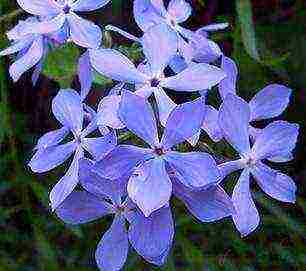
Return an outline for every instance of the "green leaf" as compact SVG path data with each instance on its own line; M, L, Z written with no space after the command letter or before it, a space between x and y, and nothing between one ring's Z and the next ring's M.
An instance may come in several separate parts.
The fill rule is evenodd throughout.
M70 87L72 80L74 76L77 72L77 66L79 54L79 50L76 46L71 43L69 43L61 47L51 51L48 55L44 63L43 73L47 76L54 79L59 83L62 88L66 88Z
M250 56L259 62L260 62L260 58L259 53L257 49L256 39L253 21L252 16L252 8L250 0L236 0L236 7L239 21L241 30L242 40L246 50Z

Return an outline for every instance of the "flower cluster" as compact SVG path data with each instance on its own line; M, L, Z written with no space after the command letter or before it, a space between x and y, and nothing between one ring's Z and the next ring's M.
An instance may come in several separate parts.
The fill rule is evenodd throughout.
M140 44L144 55L144 60L136 65L126 56L114 49L106 48L101 44L102 32L98 26L80 17L77 13L95 10L107 5L111 0L17 0L18 4L33 16L23 21L6 34L13 44L0 54L5 55L17 53L17 61L10 66L10 75L16 82L25 71L34 67L33 80L34 84L42 68L43 60L52 44L53 48L67 42L72 42L87 49L79 58L78 72L81 89L80 93L72 89L62 89L52 101L52 112L62 127L46 134L39 139L29 166L33 172L40 173L51 170L73 157L69 168L50 193L51 208L64 223L76 225L89 222L107 215L113 215L114 219L109 229L103 236L96 249L96 262L101 270L115 271L122 269L127 257L129 244L147 261L156 265L163 265L174 240L174 223L171 213L170 199L174 196L183 202L192 215L202 222L210 222L230 217L243 237L256 230L260 220L250 189L251 180L255 180L263 191L272 198L285 202L295 202L296 186L290 177L268 166L266 162L281 163L292 160L299 129L298 125L279 120L270 122L265 128L259 129L256 121L272 119L282 114L290 100L291 90L282 85L272 84L261 90L248 102L237 95L236 88L238 69L234 61L224 55L218 45L209 38L209 33L227 28L226 23L205 26L194 32L179 25L187 20L193 11L190 4L184 0L171 0L166 9L162 0L134 0L134 19L143 32L142 37L136 37L114 26L106 26L108 30L115 31ZM207 153L198 151L182 152L181 143L190 144L190 150L196 150L196 145L201 139L202 129L215 143L224 140L237 152L237 159L222 158L218 153ZM91 88L95 71L119 83L101 101L96 111L84 102ZM241 174L230 197L222 187L226 176L240 169ZM166 94L169 89L180 95L190 91L196 99L178 105ZM207 104L206 96L216 86L222 99L219 109ZM129 133L134 134L140 146L122 144L120 137Z

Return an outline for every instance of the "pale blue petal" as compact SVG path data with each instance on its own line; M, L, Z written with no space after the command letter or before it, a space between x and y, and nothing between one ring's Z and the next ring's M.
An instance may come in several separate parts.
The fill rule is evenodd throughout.
M225 138L241 155L249 153L250 149L249 129L250 113L250 109L248 104L244 100L233 94L228 94L225 99L220 108L219 115L219 124L221 128Z
M168 6L168 12L171 16L171 17L175 18L175 19L177 23L181 23L187 20L190 16L192 12L192 8L190 4L184 0L171 0Z
M54 0L17 0L17 2L22 9L29 13L40 16L48 16L57 14L61 12L61 10Z
M276 170L272 169L266 165L260 162L256 164L256 166L251 169L251 172L257 182L261 188L265 193L273 198L278 200L284 202L294 203L296 199L296 192L297 188L293 180L288 176Z
M110 206L104 201L89 193L83 191L81 192L72 192L65 200L56 210L57 216L66 223L69 224L76 225L90 222L100 218L112 212L111 211Z
M156 122L155 118L154 113L151 106L147 100L143 98L128 91L127 91L122 95L122 99L119 112L120 119L121 119L128 129L141 138L153 147L157 145L159 140L158 141L158 136Z
M90 60L89 53L87 50L79 59L78 64L78 77L80 82L81 88L81 99L84 100L87 96L91 88L93 80L93 72L91 66Z
M129 180L127 189L129 196L132 200L141 210L146 217L150 216L153 212L168 204L171 196L172 190L172 184L166 171L164 160L156 158L145 163L141 166L135 170L133 174Z
M60 128L60 129L49 132L44 135L39 139L35 149L46 149L46 148L54 146L58 144L66 137L69 132L69 130L65 127Z
M221 178L222 180L227 176L236 171L244 168L245 166L242 160L240 158L239 160L235 160L223 163L219 165L218 164L219 171L221 175Z
M71 10L81 12L87 12L96 10L101 8L108 4L111 0L76 0L71 6Z
M103 236L101 240L98 245L95 255L96 261L98 266L101 270L112 271L119 271L123 266L126 260L128 253L128 236L125 227L125 219L121 216L116 216L110 228Z
M203 121L202 128L209 136L214 142L217 142L221 140L223 136L222 131L219 125L218 113L219 113L214 107L207 105L206 104L205 111L204 119Z

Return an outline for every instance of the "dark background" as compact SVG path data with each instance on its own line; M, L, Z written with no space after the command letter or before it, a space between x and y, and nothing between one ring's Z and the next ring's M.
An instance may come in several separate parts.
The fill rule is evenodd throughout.
M226 1L208 1L194 0L192 4L194 8L194 15L185 23L189 28L194 29L206 24L226 21L230 23L229 29L211 36L222 48L226 55L231 56L239 65L239 93L243 98L248 99L267 84L274 83L282 83L293 89L293 96L289 107L281 118L300 124L301 128L295 160L279 167L294 178L298 187L298 197L295 205L283 204L264 196L255 185L254 191L262 219L260 227L247 238L241 239L230 220L209 224L200 223L190 216L179 202L175 202L173 210L176 222L176 239L167 264L161 269L148 265L135 253L131 252L124 270L185 270L306 270L305 223L306 204L305 200L306 156L305 145L306 91L306 1L273 0L251 1L252 13L247 12L248 0ZM0 269L5 271L56 270L68 271L73 270L82 271L97 270L94 261L95 247L109 223L107 219L79 227L67 227L50 212L48 205L48 194L58 177L63 173L65 166L46 174L38 175L32 174L26 166L37 138L44 133L58 126L51 113L50 104L61 84L78 86L73 59L52 53L47 62L47 66L36 87L32 87L29 74L24 75L18 83L13 84L8 75L10 57L0 58L0 88L1 92L0 111ZM134 22L131 11L131 1L114 0L107 8L87 16L102 26L111 23L116 25L132 33L141 34ZM17 9L14 1L0 0L0 49L4 48L8 43L4 33L26 15ZM96 85L87 101L93 105L110 86L108 81L104 86ZM114 44L124 44L123 50L132 44L117 35L112 35ZM56 78L56 73L65 76ZM222 147L212 145L216 150ZM217 98L211 97L213 103Z

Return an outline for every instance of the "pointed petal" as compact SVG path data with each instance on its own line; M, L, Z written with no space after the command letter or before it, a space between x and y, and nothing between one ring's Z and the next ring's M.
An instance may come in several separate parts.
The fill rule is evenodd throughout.
M285 110L289 103L292 90L282 85L273 84L266 87L257 93L252 99L249 104L251 111L251 120L259 120L277 117Z
M119 145L103 159L95 163L94 171L103 178L114 180L119 178L132 172L136 165L146 160L146 158L152 156L152 149L146 149L133 146L125 145Z
M190 4L184 0L171 0L168 6L168 13L175 19L177 23L181 23L187 20L190 16L192 12L192 8Z
M79 164L79 179L81 184L84 189L90 193L95 195L100 198L103 197L103 198L112 199L113 202L116 202L117 199L126 195L127 193L126 188L127 182L127 178L121 178L117 180L113 180L105 179L101 178L94 170L94 162L84 158L80 160Z
M135 0L134 3L133 9L134 15L135 20L137 24L142 30L144 32L145 32L151 27L158 24L162 23L164 19L157 13L155 9L150 2L150 0Z
M227 176L236 171L244 168L245 166L241 160L235 160L227 162L226 162L219 165L218 166L221 176L222 181L226 176Z
M250 151L249 128L250 114L250 110L248 104L242 99L237 96L232 94L228 94L225 99L220 108L219 115L219 124L227 141L241 154L245 154Z
M220 82L219 87L219 92L222 99L224 101L227 95L227 94L231 93L232 94L236 94L236 84L238 76L238 69L236 63L231 59L227 57L223 56L222 59L221 68L226 74L226 78L225 78Z
M60 128L60 129L49 132L44 135L39 139L35 149L46 149L46 148L54 146L60 143L66 136L69 132L69 130L65 127Z
M129 180L127 189L129 196L133 201L141 210L146 217L150 216L151 213L157 210L169 203L172 191L172 185L167 173L165 167L164 161L156 158L149 161L145 163L135 171Z
M272 169L263 163L259 162L251 171L252 174L263 191L271 197L280 201L294 203L296 199L295 193L297 189L295 184L293 180L288 176L276 170Z
M82 141L82 147L88 151L93 157L96 161L98 161L102 159L116 147L117 143L117 137L115 133L116 132L110 132L109 134L102 137L96 138L84 138Z
M190 138L199 132L204 119L205 109L205 105L204 98L199 98L193 101L178 105L175 109L172 110L167 121L163 136L161 142L166 149L170 148L175 145L180 143Z
M83 157L83 153L81 150L77 150L73 160L67 172L53 188L50 194L50 203L52 210L56 210L61 203L69 196L77 185L78 183L79 161L79 159Z
M93 80L93 74L90 62L89 52L87 51L79 58L78 65L78 77L80 82L81 88L81 99L84 100L87 96L91 88Z
M95 255L96 261L98 266L101 270L114 271L119 271L123 266L126 260L128 252L128 236L125 227L125 222L123 216L116 216L110 228L103 236L101 240L98 245Z
M93 195L83 191L81 192L72 192L60 206L56 209L56 213L58 217L66 223L74 225L86 223L93 221L106 215L110 213L110 209L108 205L102 200L98 198Z
M150 65L152 76L160 76L165 68L173 57L174 57L176 53L178 48L178 44L177 35L168 25L164 24L160 24L151 28L143 35L142 42L144 53Z
M217 185L204 190L193 190L186 187L180 184L174 184L174 195L184 202L189 211L198 219L203 222L212 222L223 218L232 215L234 208L231 199L221 187Z
M16 53L28 47L32 44L32 39L23 39L13 43L12 45L5 49L1 51L0 52L0 56L4 56Z
M223 136L222 131L219 125L218 113L219 113L214 107L207 105L206 104L205 111L204 119L203 121L202 128L209 136L214 142L217 142L221 140Z
M179 181L184 185L191 188L202 188L214 184L218 183L220 180L220 176L218 168L216 163L210 155L206 153L195 152L185 153L181 153L172 151L166 154L165 159L171 166L179 177Z
M236 227L242 236L246 236L256 229L259 225L260 219L257 209L252 198L249 185L250 185L250 174L248 170L244 170L241 175L235 187L232 195L232 199L235 209L233 216L234 224L235 222Z
M84 19L77 15L72 12L66 15L68 23L69 23L70 31L70 35L73 42L80 46L87 48L91 48L94 49L99 47L101 43L102 37L102 33L100 27L89 21Z
M141 84L146 82L149 78L144 74L138 71L134 65L127 57L120 53L114 50L110 49L100 49L98 50L91 50L90 53L91 63L95 70L105 76L117 81L130 83L137 84Z
M43 56L43 42L42 37L40 37L33 41L33 42L29 48L24 55L19 58L10 66L9 71L10 75L15 82L18 81L22 74L33 67L40 61Z
M66 16L64 14L60 13L60 14L53 18L49 20L46 20L37 22L33 22L25 23L23 29L23 33L24 35L31 34L46 34L55 32L59 31L64 24L66 20Z
M22 9L29 13L40 16L48 16L57 14L62 11L61 10L54 0L17 0L17 2Z
M152 146L158 145L158 136L156 122L155 118L154 113L150 104L145 99L134 94L128 91L127 91L122 95L122 99L119 112L120 118L130 131L131 131L135 134L141 138L146 142Z
M186 69L177 75L163 79L160 84L164 87L178 91L185 91L189 92L194 91L199 91L205 89L209 89L218 84L221 80L225 78L225 73L220 69L214 66L203 63L198 63L200 64L195 64L191 65Z
M76 144L74 142L70 142L65 144L61 145L52 146L45 149L38 149L35 154L32 158L28 165L30 165L29 166L33 172L40 173L46 172L58 166L68 159L72 154L76 148Z
M198 31L213 32L217 31L222 30L228 27L230 25L227 23L217 23L215 24L211 24L203 27L198 30Z
M294 149L296 144L299 131L299 124L292 124L285 121L275 121L262 130L261 134L257 137L252 149L252 153L256 158L261 160L267 158L278 156L290 152Z
M145 217L141 212L136 212L130 225L129 232L129 240L131 244L138 254L142 256L145 259L150 261L150 259L160 257L164 251L168 251L168 247L171 247L173 241L174 235L174 225L170 208L169 207L165 207L153 213L149 217Z
M53 113L56 118L62 125L67 127L78 135L81 132L83 123L84 116L84 112L82 103L81 99L79 95L75 90L69 89L60 90L52 102L52 109Z
M156 90L155 88L154 94L157 104L159 117L161 124L165 127L170 114L175 108L177 106L170 98L162 88L157 88Z
M111 25L107 25L106 27L105 25L105 30L108 31L112 31L117 33L128 39L138 43L141 43L141 39L140 39L133 35L115 26Z
M87 12L96 10L101 8L108 4L111 0L85 0L87 1L81 0L76 0L71 6L71 10L81 12Z
M120 129L125 128L125 124L120 120L119 115L119 108L121 101L121 95L110 95L102 99L98 107L97 121L97 125L100 126L106 126L115 129Z

